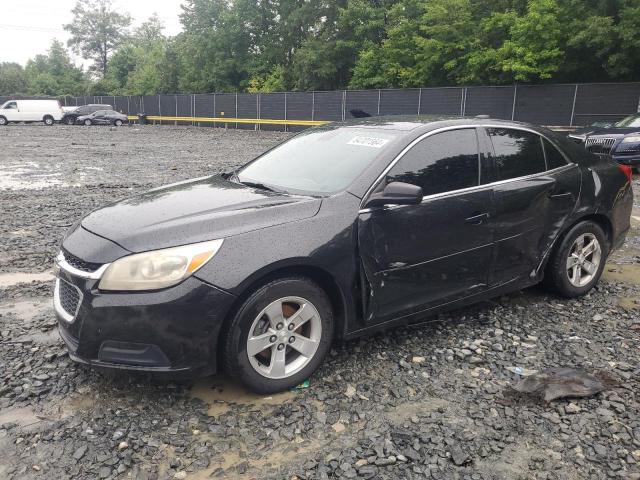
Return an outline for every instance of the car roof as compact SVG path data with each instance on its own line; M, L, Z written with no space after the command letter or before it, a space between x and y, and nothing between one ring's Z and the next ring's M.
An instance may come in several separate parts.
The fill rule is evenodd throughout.
M333 122L327 126L331 128L348 127L365 128L391 130L416 133L417 129L421 133L429 131L434 129L453 126L475 125L479 126L486 125L493 125L517 127L519 126L539 131L543 129L534 125L522 122L492 118L484 116L480 117L471 117L436 115L388 115L345 120L342 122Z

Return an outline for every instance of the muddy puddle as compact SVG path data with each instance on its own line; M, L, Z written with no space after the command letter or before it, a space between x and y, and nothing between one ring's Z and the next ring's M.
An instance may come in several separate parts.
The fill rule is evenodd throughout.
M636 264L625 264L623 265L607 265L604 270L602 278L606 281L613 282L618 282L637 285L640 285L640 265Z
M62 172L46 172L38 162L27 162L18 164L8 165L4 168L0 168L0 190L17 190L34 189L38 190L58 186L66 186L61 179Z
M52 310L53 309L51 300L37 300L24 300L1 304L0 305L0 315L4 315L11 314L21 320L28 321L41 314Z
M21 272L9 273L0 273L0 288L4 288L20 284L21 283L29 283L35 281L51 281L55 278L50 270L45 272L35 273L25 273Z
M205 402L209 406L207 415L216 417L225 413L235 406L242 406L249 407L250 410L261 410L267 407L275 407L293 400L296 396L296 392L289 391L271 395L258 395L248 391L238 384L226 377L221 376L205 377L195 382L191 390L191 396L199 399Z
M20 408L8 409L0 412L0 425L13 424L20 426L28 426L37 423L42 420L36 414L32 408L28 407L24 407Z
M626 297L618 298L617 303L618 306L626 310L640 310L640 298Z

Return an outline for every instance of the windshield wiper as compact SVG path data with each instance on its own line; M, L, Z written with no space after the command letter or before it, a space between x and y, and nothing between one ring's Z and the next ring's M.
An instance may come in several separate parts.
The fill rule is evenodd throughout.
M276 190L266 185L257 182L243 181L238 180L238 183L247 186L264 190L275 192Z

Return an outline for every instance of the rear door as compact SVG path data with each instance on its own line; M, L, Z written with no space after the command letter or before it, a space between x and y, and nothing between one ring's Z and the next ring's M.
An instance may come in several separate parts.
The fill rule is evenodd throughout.
M523 280L535 276L542 257L547 252L576 202L579 191L579 172L577 167L567 164L556 166L551 159L551 144L537 133L525 129L507 128L486 128L486 133L489 139L490 153L494 161L495 239L493 266L490 282L492 286ZM548 169L544 142L548 143L551 164Z
M482 162L475 128L464 128L436 133L421 140L405 153L386 175L382 184L399 181L422 186L424 197L421 205L397 206L363 210L359 216L359 249L369 290L366 319L370 323L380 323L442 305L486 290L490 268L493 233L491 222L492 208L492 189L483 185Z

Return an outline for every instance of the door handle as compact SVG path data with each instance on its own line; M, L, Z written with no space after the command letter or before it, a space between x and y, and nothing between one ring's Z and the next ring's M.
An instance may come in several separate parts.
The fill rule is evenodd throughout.
M465 219L465 223L473 225L481 225L484 221L490 217L489 213L485 212L483 213L474 213L473 216L469 217Z
M562 190L560 191L553 191L549 192L549 198L554 199L566 198L567 197L572 196L572 193L567 191Z

